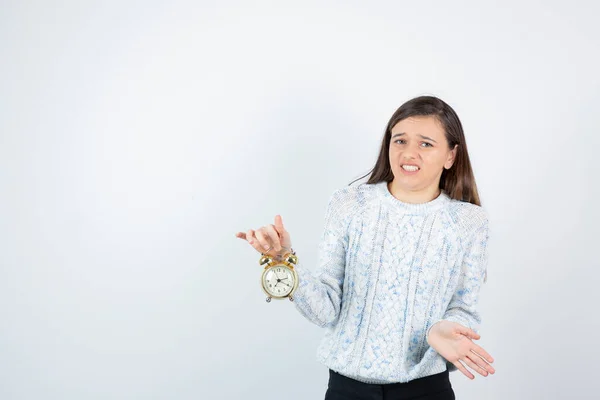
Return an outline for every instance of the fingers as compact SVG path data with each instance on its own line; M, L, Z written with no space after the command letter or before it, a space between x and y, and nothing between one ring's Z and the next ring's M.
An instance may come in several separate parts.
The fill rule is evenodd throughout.
M275 228L275 226L271 224L263 228L270 240L270 243L272 243L272 247L277 251L281 251L281 247L280 238L278 233Z
M459 325L460 329L459 328L460 333L466 336L471 339L475 340L479 340L480 339L480 335L471 329L465 327L461 325Z
M263 247L264 246L257 235L258 232L253 230L249 230L246 234L246 240L247 238L249 244L257 251L262 254L265 250Z
M268 234L265 233L264 228L255 231L255 235L258 241L262 247L261 252L264 252L270 249L271 247L268 237Z
M494 374L495 370L487 361L482 355L478 354L475 350L471 350L472 354L467 355L471 358L471 360L481 367L485 369L488 373Z
M488 375L488 371L483 368L476 363L469 355L467 355L463 358L461 358L461 361L465 362L473 371L475 371L484 377ZM473 355L474 359L475 358L477 356ZM481 359L478 360L482 361Z
M469 335L468 335L471 339L475 340L479 340L481 337L479 334L473 331L470 331Z
M471 348L461 357L453 363L462 373L470 379L474 379L474 375L467 369L463 363L474 371L485 377L496 372L494 368L487 363L486 357L493 362L493 358L479 346L473 344ZM480 355L477 351L484 353Z
M291 241L289 235L284 226L281 215L275 215L275 224L271 224L264 226L257 230L248 230L246 233L242 232L237 232L235 237L248 241L258 252L276 255L280 253L282 249L291 250Z
M460 360L456 360L458 361L453 362L453 366L454 364L458 370L459 370L466 376L470 379L474 379L474 375L469 372L463 365Z
M282 218L280 215L276 215L275 220L275 230L278 232L280 244L282 249L291 250L291 239L288 231L284 227Z
M473 344L472 349L472 351L476 353L477 355L481 357L486 361L490 363L494 361L493 357L486 352L483 348L476 344Z
M273 249L273 255L280 251L282 247L280 241L279 236L273 225L269 225L256 230L249 229L246 233L242 232L235 233L237 238L247 240L250 245L261 254L268 251L269 255Z
M259 252L262 252L261 245L260 243L255 236L255 231L253 230L248 230L245 236L248 242L253 248Z
M276 230L282 237L285 232L285 229L283 223L282 218L280 215L276 215L275 220L275 225L274 225Z
M473 347L471 350L471 354L466 355L475 363L484 369L491 374L495 374L496 371L489 363L493 362L494 360L486 351L477 345L473 345Z
M263 247L264 251L271 250L278 252L281 250L281 245L279 236L275 229L273 225L268 225L263 227L255 232L257 238Z

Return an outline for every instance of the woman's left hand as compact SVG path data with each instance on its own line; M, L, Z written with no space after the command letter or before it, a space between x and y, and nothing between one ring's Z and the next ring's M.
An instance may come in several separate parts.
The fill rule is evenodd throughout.
M493 363L493 358L481 347L474 343L471 339L476 340L480 339L480 335L472 330L452 321L443 320L438 322L432 327L428 337L428 343L432 347L443 357L454 365L466 376L470 379L474 379L474 375L466 369L462 362L483 376L487 376L488 373L495 374L495 369L487 363Z

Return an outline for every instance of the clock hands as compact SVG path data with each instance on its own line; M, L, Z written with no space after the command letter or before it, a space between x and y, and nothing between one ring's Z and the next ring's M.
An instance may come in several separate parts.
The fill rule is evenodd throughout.
M277 277L277 281L274 286L275 287L280 283L284 284L289 287L291 287L292 286L288 283L283 281L288 279L289 277L286 276L285 278L281 278Z
M269 280L272 284L274 282L273 286L273 290L275 290L276 289L278 284L281 283L289 288L292 288L292 286L289 282L285 282L285 281L290 279L291 278L288 273L287 274L284 270L283 275L285 277L281 278L280 275L275 270L271 270L273 274ZM288 289L284 289L285 292Z

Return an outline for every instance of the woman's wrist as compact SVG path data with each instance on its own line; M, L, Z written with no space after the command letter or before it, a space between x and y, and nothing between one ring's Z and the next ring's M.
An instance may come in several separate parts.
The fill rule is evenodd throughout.
M295 254L295 251L290 246L290 248L282 246L281 250L274 256L276 260L281 261L282 261L287 254Z
M437 321L429 327L426 333L426 338L428 343L429 343L429 339L432 333L437 326L443 320L439 320Z

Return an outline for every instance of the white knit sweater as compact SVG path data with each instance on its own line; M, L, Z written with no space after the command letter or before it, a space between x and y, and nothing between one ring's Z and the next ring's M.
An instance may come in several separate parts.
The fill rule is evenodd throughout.
M317 352L318 360L336 372L363 382L383 384L408 381L456 368L437 353L426 341L428 330L434 323L442 319L454 321L477 331L482 319L476 309L481 286L486 280L486 246L488 239L488 217L480 206L451 199L445 192L430 202L419 204L404 203L392 196L385 181L375 184L363 184L337 189L331 197L327 209L323 234L319 246L319 260L315 271L311 272L300 262L296 267L299 278L299 286L294 294L295 306L307 319L326 330Z

